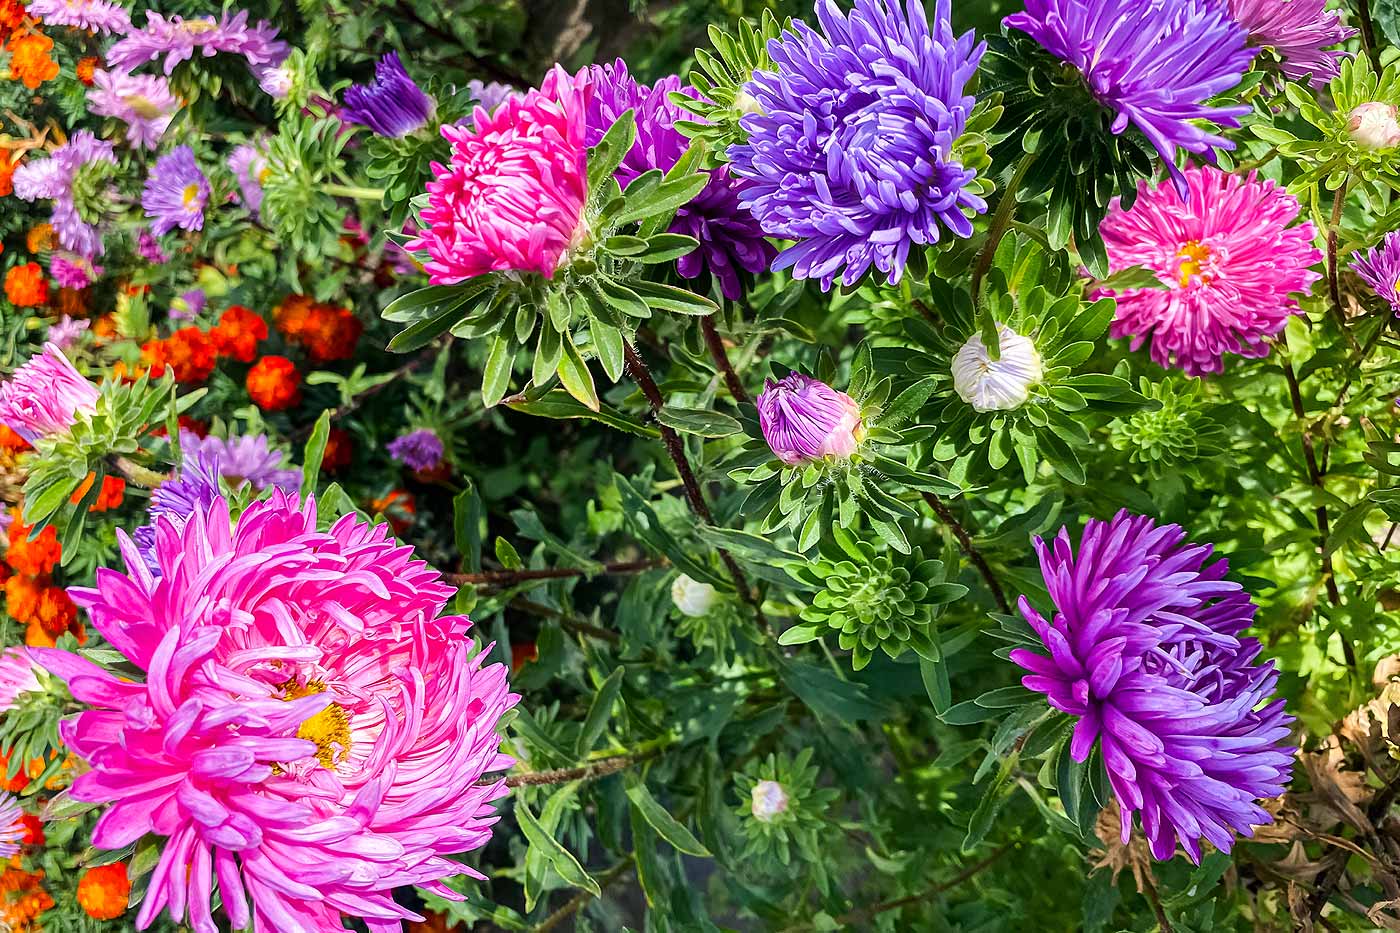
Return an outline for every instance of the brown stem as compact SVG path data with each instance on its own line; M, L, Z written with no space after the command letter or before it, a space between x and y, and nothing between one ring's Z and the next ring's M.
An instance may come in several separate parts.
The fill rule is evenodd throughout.
M1357 0L1357 11L1362 45L1371 63L1373 69L1378 73L1381 69L1378 51L1375 38L1373 21L1370 7L1369 0Z
M981 575L989 588L1000 611L1005 614L1010 612L1011 608L1003 590L983 556L973 543L970 536L964 527L936 494L924 491L923 498L943 523L952 531L958 542L960 549Z
M557 620L566 630L618 644L622 641L621 636L617 633L574 618L568 614L536 602L522 598L510 600L509 606L536 615Z
M598 574L621 575L639 573L658 567L666 566L667 561L659 559L646 559L633 561L606 563L601 569L575 568L557 568L483 571L478 573L456 573L442 575L446 581L455 585L473 585L501 587L534 580L590 577Z
M1336 192L1327 237L1327 268L1330 305L1339 327L1353 350L1360 350L1359 345L1347 324L1341 302L1338 263L1338 247L1339 227L1351 178L1346 178Z
M723 377L732 398L739 403L748 403L751 399L730 362L721 337L714 324L715 314L701 318L702 333L711 356Z
M1144 888L1143 893L1152 908L1159 927L1159 933L1173 933L1173 929L1161 901L1155 885L1150 878L1144 878Z
M525 773L510 776L505 779L506 786L511 787L560 784L583 780L595 780L624 770L639 759L634 755L621 755L611 758L607 758L579 767Z
M582 890L533 929L532 933L547 933L562 924L595 897L589 892ZM634 856L629 856L611 868L599 878L600 889L604 889L623 876L633 862Z

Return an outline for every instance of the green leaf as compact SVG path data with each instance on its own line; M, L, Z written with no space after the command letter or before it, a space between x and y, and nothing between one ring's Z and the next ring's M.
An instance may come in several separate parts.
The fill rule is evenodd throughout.
M708 299L678 287L650 282L635 282L632 288L651 309L696 316L705 316L718 312L718 306Z
M495 541L494 548L497 560L506 570L516 570L523 569L524 563L515 547L506 538L498 536Z
M742 433L743 428L739 421L730 416L706 409L692 409L665 405L657 414L657 419L663 424L679 432L697 435L710 438L720 438Z
M623 337L618 328L594 318L590 325L590 330L596 355L609 379L615 382L621 378L624 367Z
M785 646L799 645L809 643L818 639L828 628L825 624L801 623L784 630L777 639L779 644Z
M476 573L482 569L482 546L480 528L484 505L472 479L463 475L460 479L464 488L453 498L454 514L454 538L457 550L465 562L467 572Z
M661 837L679 851L694 856L706 858L712 857L711 852L684 826L673 818L654 798L642 782L630 783L626 790L627 796L637 810L646 821Z
M636 133L635 111L629 109L617 118L595 147L591 147L588 157L588 190L594 194L602 182L612 176L634 144Z
M670 262L686 256L698 247L699 242L696 238L681 234L663 233L653 236L645 241L645 250L630 257L632 261L649 264L656 264Z
M921 657L919 662L921 677L935 711L940 714L947 712L951 705L951 688L946 664L943 660L933 661Z
M604 731L611 717L612 709L619 695L625 671L620 665L608 677L599 689L586 715L575 745L575 754L581 758L586 757Z
M709 175L705 173L696 173L657 184L645 186L643 190L634 193L634 188L638 187L635 181L623 194L625 204L620 213L612 219L613 224L620 226L672 212L695 198L709 182Z
M423 347L439 337L456 324L461 317L457 308L454 307L430 319L413 324L390 340L386 348L393 352L406 353Z
M504 396L509 384L515 358L517 346L511 337L506 334L499 334L494 340L483 371L482 395L484 404L488 407L492 407L499 403Z
M303 452L302 489L305 494L310 494L315 490L329 436L331 411L324 409L315 424Z
M601 405L591 373L577 348L566 334L563 340L563 353L558 371L561 382L568 394L595 412L600 410Z
M575 856L566 849L549 833L543 827L525 803L517 798L515 805L515 816L530 847L539 849L544 859L563 881L571 886L587 891L596 897L601 895L601 889L596 881L584 869Z
M524 413L546 418L561 419L583 418L593 420L633 435L653 439L659 437L660 433L657 429L630 418L616 409L602 402L596 411L577 401L567 391L555 389L533 400L507 402L507 407Z

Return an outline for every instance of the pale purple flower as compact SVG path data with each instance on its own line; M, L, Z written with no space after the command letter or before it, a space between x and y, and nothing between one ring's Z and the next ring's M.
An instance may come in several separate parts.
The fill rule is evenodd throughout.
M64 313L57 323L50 325L46 339L61 349L67 349L88 329L90 322L85 319L75 319Z
M255 216L259 213L263 195L262 182L268 170L265 156L257 144L245 143L236 147L228 158L228 167L235 177L239 188L238 200Z
M1392 231L1386 235L1381 243L1355 258L1350 268L1372 288L1376 295L1388 303L1398 316L1400 316L1400 231Z
M785 464L796 465L827 457L846 458L855 452L864 433L860 407L851 397L809 376L794 372L777 381L768 379L756 402L762 431L771 451Z
M255 490L264 490L273 485L290 493L298 492L303 479L300 470L283 468L284 454L271 447L268 437L264 434L235 436L225 439L212 436L201 438L191 432L182 431L180 439L182 453L197 450L212 455L217 462L218 472L233 490L248 482Z
M134 530L133 538L138 552L149 569L157 576L161 571L155 553L157 519L164 519L177 531L183 528L196 511L205 512L221 494L219 469L220 461L218 454L185 443L186 436L197 442L197 436L182 431L181 447L182 465L177 476L161 484L152 492L148 512L150 523Z
M143 228L138 235L137 252L151 263L158 265L162 265L168 262L169 258L162 248L158 239L149 229Z
M97 216L84 216L74 198L74 185L83 171L109 171L117 162L112 143L98 139L88 130L79 130L71 134L67 142L52 152L48 158L26 161L13 175L14 194L22 200L33 201L43 198L53 201L52 222L61 245L71 251L90 258L101 255L104 249Z
M22 693L42 690L37 677L37 671L25 647L13 647L0 651L0 714L13 709Z
M199 55L209 57L222 53L242 56L253 71L263 66L278 66L290 53L290 46L276 38L277 30L264 20L250 28L247 11L239 11L231 16L226 12L217 20L212 16L187 19L177 15L167 18L154 11L147 11L145 28L128 34L109 49L106 58L109 66L131 71L164 55L163 70L169 76L177 64Z
M67 433L80 415L94 413L99 396L99 389L81 375L58 347L50 342L0 386L0 420L31 444L48 435Z
M261 89L271 97L277 100L283 100L288 97L295 79L295 75L287 62L274 66L256 66L253 71Z
M100 34L126 34L131 28L130 16L126 9L110 0L28 0L27 12L49 26L68 26Z
M204 209L210 195L210 184L196 163L193 150L188 146L179 146L157 160L146 182L142 198L142 206L147 217L152 218L152 233L162 235L177 227L187 231L203 229Z
M164 76L148 75L134 75L126 72L99 70L93 75L93 86L88 90L89 111L95 115L113 117L127 124L127 141L134 146L154 150L180 107L180 101L171 90L168 80Z
M1356 30L1342 26L1338 11L1328 9L1328 0L1229 0L1230 14L1248 32L1250 45L1272 48L1281 60L1281 71L1289 80L1298 81L1309 76L1311 87L1320 88L1338 75L1341 61L1350 55L1344 50L1328 49L1356 35Z
M22 820L24 812L19 800L8 793L0 793L0 859L7 859L16 854L22 847L27 830Z
M171 306L168 310L168 317L173 320L191 320L198 316L207 305L207 294L201 289L192 289L182 293L173 300Z
M56 250L50 257L50 275L60 287L80 290L87 287L100 278L104 271L103 267L80 255Z
M435 101L420 88L408 74L396 52L390 52L382 57L376 65L374 81L367 85L353 85L345 91L341 116L343 120L367 126L378 135L393 138L401 138L423 127L433 116L436 106Z
M493 112L504 101L518 93L516 89L508 85L496 82L484 83L477 79L470 79L467 85L468 90L475 102L475 106L485 109L488 113Z
M387 449L392 458L402 463L410 469L415 471L435 469L441 464L445 451L443 442L432 429L420 428L399 437L389 443Z

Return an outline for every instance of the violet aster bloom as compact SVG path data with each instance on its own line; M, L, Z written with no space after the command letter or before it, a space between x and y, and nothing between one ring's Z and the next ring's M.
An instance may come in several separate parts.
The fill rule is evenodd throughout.
M1193 861L1199 862L1202 838L1229 853L1235 832L1246 836L1272 818L1255 800L1281 795L1289 778L1293 756L1283 700L1271 700L1279 676L1272 663L1259 664L1260 642L1240 636L1254 618L1256 606L1240 585L1226 580L1227 560L1208 562L1213 548L1186 543L1183 529L1122 511L1111 522L1089 521L1076 556L1065 528L1050 546L1038 536L1034 542L1055 613L1049 622L1021 596L1019 611L1044 644L1044 654L1019 647L1009 658L1030 673L1022 679L1026 688L1045 694L1051 706L1076 718L1069 749L1075 761L1085 761L1097 741L1122 815L1122 840L1126 844L1137 812L1154 858L1170 859L1179 841Z
M27 12L49 26L68 26L99 34L116 34L123 35L131 29L130 16L126 9L110 0L31 0L27 5Z
M943 229L963 238L972 235L971 215L985 211L987 204L967 187L977 173L959 162L954 148L976 101L963 91L985 51L971 31L956 39L950 27L950 0L938 0L931 20L918 0L858 0L848 17L830 0L819 0L816 6L820 34L799 21L768 47L777 72L757 71L744 90L755 99L758 111L741 119L749 141L729 149L734 174L753 181L738 195L769 235L798 241L779 255L773 269L793 268L794 277L819 279L825 291L839 275L844 285L852 285L873 266L892 284L900 282L910 249L940 241Z
M848 395L804 374L792 372L779 381L767 380L757 402L761 429L771 450L785 464L796 465L827 457L846 458L855 452L864 433L859 405Z
M251 143L245 143L236 147L228 157L228 167L235 177L239 188L238 199L255 217L259 212L263 195L262 181L266 176L268 169L265 157L259 147Z
M59 251L52 254L50 261L50 275L60 287L80 290L89 286L104 273L104 268L93 263L87 258L77 254Z
M142 206L147 217L152 218L152 233L162 235L177 227L186 231L201 230L204 222L204 208L210 195L210 184L196 163L193 150L188 146L179 146L157 160L145 184L142 199Z
M410 469L415 471L436 469L441 463L444 455L444 445L436 433L429 429L421 428L399 437L389 443L387 449L392 458L402 463Z
M1215 163L1214 147L1233 150L1234 143L1194 123L1205 119L1226 127L1239 127L1239 118L1250 112L1249 105L1214 107L1206 101L1237 86L1256 52L1246 46L1246 31L1230 17L1224 0L1025 0L1025 10L1007 17L1003 25L1025 32L1057 58L1075 67L1083 76L1095 98L1117 115L1110 129L1116 134L1135 124L1157 150L1184 199L1186 181L1174 161L1179 148Z
M24 812L18 799L8 793L0 793L0 858L7 859L14 855L21 849L27 830L22 820Z
M99 395L97 387L81 376L73 365L55 344L49 343L37 354L16 370L9 380L0 385L0 420L31 444L48 435L67 433L80 414L90 414L95 411Z
M467 83L467 88L475 102L475 106L485 109L488 113L493 111L504 101L517 93L516 89L508 85L496 82L484 83L477 79L472 79Z
M1299 81L1309 76L1311 87L1320 88L1339 75L1340 62L1350 54L1344 50L1328 49L1356 35L1356 30L1342 26L1339 12L1327 9L1327 0L1227 0L1231 16L1248 31L1250 46L1272 48L1282 62L1280 71L1290 80Z
M776 254L753 215L740 204L740 194L745 184L732 176L725 166L710 172L710 180L700 194L678 210L669 231L694 237L701 246L677 261L677 272L690 280L708 270L720 283L723 294L732 301L743 296L739 272L756 274L765 270ZM623 61L589 68L595 90L588 106L587 145L595 147L623 112L634 110L637 130L635 142L614 174L622 187L648 170L669 171L689 148L689 140L674 127L674 122L687 116L669 97L677 91L693 96L693 89L682 88L678 76L668 76L649 87L632 79Z
M1386 235L1382 242L1354 260L1350 268L1371 287L1377 296L1386 301L1400 317L1400 231L1392 231Z
M58 322L50 325L47 336L47 341L62 349L66 349L72 345L82 333L88 329L90 322L85 319L75 319L64 313Z
M101 219L89 204L79 205L75 197L75 188L95 189L100 186L101 178L117 162L112 143L98 139L86 129L73 132L65 144L52 152L48 158L28 161L13 173L14 194L22 200L33 201L41 198L53 201L52 222L61 244L67 249L89 258L101 255L104 249L98 224Z
M154 150L180 106L180 101L171 91L168 80L164 76L140 75L102 70L94 73L92 86L88 92L89 111L95 115L113 117L127 124L127 140L133 146Z
M158 265L162 265L168 262L169 258L162 248L156 236L147 229L143 228L138 235L137 252L151 263Z
M163 70L168 76L179 63L193 58L196 53L208 58L221 53L242 56L252 70L279 65L290 53L290 46L276 39L277 30L265 20L250 28L246 10L230 16L226 11L217 21L213 16L188 19L179 16L165 17L153 11L147 11L145 28L128 34L107 50L106 61L110 67L131 71L164 55Z
M255 490L264 490L273 485L290 493L297 493L300 489L302 477L300 470L283 468L284 454L271 447L266 434L235 436L226 439L210 436L202 439L191 432L181 431L180 442L182 451L202 451L216 458L218 472L234 490L248 482Z
M183 460L180 472L176 477L161 484L152 493L148 512L150 523L135 529L132 536L137 552L153 575L160 575L161 569L155 554L157 519L165 519L176 531L181 530L196 511L206 511L215 500L221 496L219 467L220 461L217 454L194 447L186 447L182 439Z
M436 106L435 101L420 88L407 73L397 53L392 51L382 57L376 65L374 81L367 85L353 85L345 91L343 108L341 114L343 120L363 124L379 135L392 138L401 138L423 127L433 116Z
M182 293L173 300L171 306L168 310L168 317L174 320L191 320L198 316L207 305L207 295L202 289L192 289Z

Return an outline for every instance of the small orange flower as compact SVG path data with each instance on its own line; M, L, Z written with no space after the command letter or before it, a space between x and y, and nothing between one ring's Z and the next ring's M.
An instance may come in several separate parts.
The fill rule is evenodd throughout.
M47 222L41 222L30 228L26 235L26 245L29 251L36 254L53 250L57 244L56 231L52 224Z
M343 429L331 426L327 439L322 462L322 469L329 473L337 472L349 464L352 458L353 444L351 435Z
M77 886L76 896L79 904L90 917L99 920L112 920L126 913L131 887L125 864L120 862L89 869L84 873Z
M125 483L120 477L106 476L103 482L103 486L95 501L89 508L90 512L103 512L121 505L124 497ZM95 479L95 473L89 473L87 477L70 498L71 504L78 505L90 490Z
M318 303L313 309L307 321L301 340L312 360L316 362L325 362L348 359L353 356L356 345L363 331L363 325L350 309Z
M15 307L31 307L45 304L48 300L48 283L46 275L38 263L30 262L12 267L6 273L4 285L5 296Z
M27 623L36 618L40 599L44 588L34 577L16 574L8 578L3 587L6 600L6 610L11 617Z
M14 172L22 163L23 159L17 155L13 155L0 149L0 197L7 196L13 192L12 176ZM0 0L0 7L3 7L4 0Z
M208 436L209 424L182 413L178 418L178 425L181 430L190 432L201 438ZM163 423L153 430L154 435L160 437L168 437L168 431Z
M208 334L196 327L190 326L176 331L165 341L163 362L172 367L176 380L182 383L196 383L205 381L213 371L216 364L215 344Z
M54 45L52 39L37 31L30 32L12 37L5 49L10 52L10 79L21 81L30 90L37 89L41 84L57 76L59 72L59 66L49 55Z
M391 527L396 535L401 535L411 527L416 516L416 501L413 494L403 489L394 489L383 497L375 499L370 503L370 512L383 515L388 519Z
M246 377L246 388L252 400L262 409L269 412L284 410L298 404L301 398L301 376L292 362L284 356L270 355L262 358L251 368Z
M76 65L76 74L80 82L84 85L89 86L93 86L95 71L100 60L95 56L89 56L79 59Z
M29 443L6 424L0 421L0 450L15 452L26 450L30 447Z
M37 622L49 635L55 638L69 631L74 631L77 620L77 607L63 588L56 586L49 586L42 591L39 599L36 618L27 621L31 623Z
M315 304L310 297L303 295L290 295L274 309L274 323L278 331L292 341L299 341L305 329L307 321Z
M45 527L41 533L32 540L28 539L33 527L24 524L19 511L16 507L13 511L13 520L8 531L9 546L5 555L5 562L18 573L36 577L46 574L56 566L61 556L61 548L57 540L56 529L51 525Z
M0 874L0 927L18 933L36 933L39 929L38 921L43 913L54 906L54 901L42 886L43 872L29 873L12 864Z
M104 343L113 339L117 336L117 326L115 316L111 314L105 314L95 320L91 326L90 331L97 343Z
M18 821L25 827L25 833L21 841L25 846L42 846L45 841L45 835L43 831L43 822L38 816L25 812Z
M229 356L241 363L249 363L255 358L258 343L268 337L269 331L267 323L251 309L234 304L222 313L218 325L209 333L219 354Z
M18 0L0 0L0 35L7 36L19 28L22 24L27 12L24 4Z

